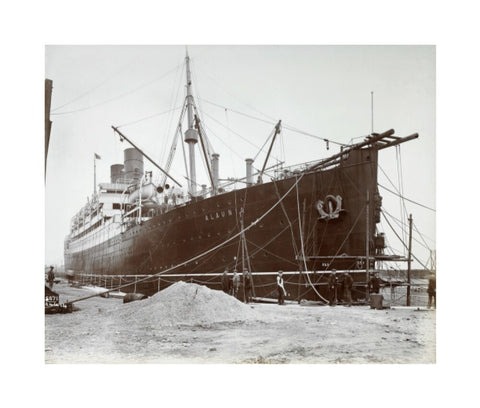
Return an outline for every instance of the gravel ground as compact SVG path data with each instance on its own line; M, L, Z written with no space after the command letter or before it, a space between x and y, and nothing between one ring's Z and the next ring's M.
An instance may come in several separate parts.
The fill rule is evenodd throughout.
M215 291L199 285L180 283L171 287L146 300L123 304L121 299L95 297L75 304L78 310L70 314L45 315L45 363L266 363L436 363L436 312L407 309L372 310L367 306L342 307L261 304L245 305L219 291ZM52 289L60 294L61 302L82 297L90 293L85 289L75 288L61 282ZM228 318L224 312L229 309Z

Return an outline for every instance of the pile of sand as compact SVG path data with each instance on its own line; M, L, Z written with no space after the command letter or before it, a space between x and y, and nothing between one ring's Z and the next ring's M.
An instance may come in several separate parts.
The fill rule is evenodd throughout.
M207 325L220 322L227 322L253 320L258 319L258 313L250 306L221 291L209 289L205 286L180 281L159 292L150 298L126 304L117 311L118 317L125 321L134 321L139 324L158 326L193 325Z

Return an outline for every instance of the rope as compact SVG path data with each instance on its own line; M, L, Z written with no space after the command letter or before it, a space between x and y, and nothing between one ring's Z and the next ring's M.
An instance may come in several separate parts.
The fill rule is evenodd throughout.
M52 113L61 108L72 103L73 102L85 96L104 85L106 83L123 71L125 69L136 62L136 60L135 60L123 66L112 74L110 75L104 80L98 84L81 94L65 103L52 109L51 111Z
M281 206L282 210L287 221L291 232L292 245L293 251L294 249L295 259L299 260L298 259L298 256L299 252L297 248L293 226L288 216L288 213L286 212L284 204L282 202ZM280 194L276 183L274 179L273 181L277 196L278 197L280 198ZM300 269L300 262L299 261L297 265Z
M172 83L171 106L173 107L177 102L179 98L180 91L182 88L182 79L185 66L186 65L182 64L182 69L176 71L179 72L178 83L175 94L175 82ZM157 138L158 142L156 143L161 143L161 146L159 149L157 144L157 150L160 150L160 162L164 162L168 144L166 143L162 143L161 142L161 138ZM175 132L177 132L180 123L182 122L186 107L186 96L182 101L182 109L179 120L178 120L176 125ZM164 130L165 136L170 134L174 116L173 113L169 117ZM166 177L162 177L163 184L165 183Z
M349 146L346 144L338 142L328 139L317 136L290 126L285 125L282 121L282 127L291 131L305 135L316 139L335 144L341 146ZM234 113L253 119L259 121L273 125L277 123L273 121L268 121L248 114L237 111L215 103L204 99L201 100L212 105L223 109L227 109Z
M247 143L254 147L255 147L258 151L259 147L241 135L237 132L230 128L230 129L227 128L231 133L233 133L239 137ZM212 120L217 123L221 126L225 128L227 127L226 126L207 113L205 112L204 111L204 115L209 117ZM272 155L273 158L278 161L278 158Z
M408 247L404 242L399 236L390 223L385 215L385 214L382 210L382 214L383 214L386 221L394 233L400 241L406 250L408 251ZM431 270L425 266L413 253L411 253L412 257L426 270Z
M393 194L398 196L405 200L410 202L427 209L431 211L436 212L436 209L429 207L418 202L401 195L397 192L391 190L379 183L378 182L378 186L379 186Z
M275 129L273 129L268 137L255 156L254 155L253 161L255 161L260 153L262 152L265 146L268 142L275 132Z
M327 270L328 270L333 262L336 258L338 254L343 246L356 225L362 214L364 209L365 209L366 205L364 205L362 209L359 213L355 221L350 230L346 236L344 240L339 247L337 251L326 269Z
M431 249L427 246L429 245L424 241L423 237L425 237L432 241L433 242L435 242L435 239L433 239L426 235L419 232L417 228L415 228L417 233L421 237L424 242L426 246L426 249ZM395 221L397 222L397 225L402 222L397 218L391 214L382 207L382 211L383 211L388 215ZM414 238L413 238L415 241L421 244L419 241ZM415 223L412 224L415 226ZM406 224L405 225L406 227Z
M258 249L252 253L253 256L262 251L262 250L277 258L289 263L295 266L298 266L298 264L294 262L289 259L285 258L266 249L264 248L267 246L290 226L286 226L284 229L283 228L279 234L278 234L266 244L262 247L259 246L252 242L248 240L246 241L250 244L256 247Z
M212 81L212 83L216 85L217 87L228 95L231 96L236 99L240 102L247 107L260 114L272 120L272 122L276 120L270 116L259 110L242 100L237 96L233 94L224 88L217 80L212 77L207 73L201 69L200 69L208 79Z
M255 226L264 218L275 209L296 186L300 181L304 175L303 173L283 196L268 210L261 216L251 223L249 226L245 227L240 231L231 237L219 244L202 253L191 258L190 259L179 264L171 267L165 270L152 275L153 276L160 276L166 273L176 269L187 265L199 259L223 246L238 237L243 233L249 230ZM101 295L99 294L95 294L81 298L68 302L69 304ZM131 282L127 284L123 285L114 288L102 293L108 293L115 290L118 290L124 287L131 286ZM136 281L137 284L151 278L151 276L149 277L143 278ZM140 266L141 267L144 265L146 261Z
M79 112L91 109L114 101L120 99L148 86L157 81L164 78L172 72L176 70L180 65L180 64L175 67L162 75L139 86L116 96L98 103L91 106L69 111L55 113L51 113L51 115L62 115Z
M419 231L416 225L413 221L412 219L413 228L414 227L417 233L420 237L425 245L426 249L428 249L430 251L431 249L426 242L422 235Z
M182 106L178 106L169 110L158 113L153 114L134 121L122 124L116 127L119 128L127 126L141 122L148 119L175 111L183 107L183 104Z
M398 146L395 146L396 158L397 175L399 190L399 197L400 217L402 224L402 225L406 225L405 218L406 217L408 217L407 212L404 205L404 201L402 201L402 190L401 171L399 153L400 146L396 145ZM407 238L406 226L405 228L401 227L402 237L405 242ZM405 255L405 250L404 248L403 254Z
M298 217L299 231L301 247L302 252L302 256L304 264L304 268L305 272L306 272L308 271L306 263L306 259L304 249L303 236L301 219L300 214L299 198L298 189L298 185L297 183L296 188L297 207ZM306 273L306 274L308 280L312 288L319 298L326 303L328 303L328 301L322 296L320 294L316 289L313 284L312 284L308 273Z

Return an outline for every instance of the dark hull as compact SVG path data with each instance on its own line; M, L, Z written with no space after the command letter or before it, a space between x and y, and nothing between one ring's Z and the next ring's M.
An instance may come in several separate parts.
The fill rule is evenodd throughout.
M358 260L366 255L367 217L366 205L367 191L371 198L368 217L369 236L373 238L379 215L374 198L377 194L377 150L368 148L351 151L336 167L303 174L226 193L178 207L133 227L103 243L87 250L74 253L65 250L65 266L77 275L98 275L110 277L110 285L117 284L121 275L131 275L143 276L161 273L160 286L157 277L138 284L135 290L145 286L149 293L180 279L206 284L220 290L220 275L227 266L230 271L235 267L240 271L242 267L240 241L238 237L206 255L187 263L186 262L226 241L241 230L241 215L243 210L245 228L273 207L286 192L301 178L296 187L270 212L245 233L256 297L276 297L275 275L267 272L286 271L287 290L292 299L320 299L309 283L317 284L317 290L325 296L323 271L334 269L359 271L353 275L357 285L365 283L365 264ZM342 210L336 219L321 219L317 206L319 200L324 201L328 195L342 197ZM305 270L301 248L303 240L307 271L317 271L308 280L305 274L298 272ZM324 257L339 257L332 261Z

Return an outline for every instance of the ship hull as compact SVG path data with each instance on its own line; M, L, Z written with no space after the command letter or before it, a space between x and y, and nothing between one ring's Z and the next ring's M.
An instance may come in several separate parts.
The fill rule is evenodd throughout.
M101 226L88 245L77 246L67 238L65 252L65 265L79 277L110 286L131 282L126 290L153 293L178 280L184 280L205 284L215 289L220 289L221 275L226 268L241 270L246 266L252 271L255 296L273 298L278 296L275 281L276 271L283 270L290 299L320 300L326 297L326 271L333 269L351 271L360 296L364 293L366 244L367 236L373 237L378 216L378 204L372 199L377 196L377 149L369 148L352 151L333 168L288 175L284 178L217 195L206 199L192 201L111 236L102 236ZM241 235L242 225L249 230ZM242 251L247 251L250 264L245 261L247 255ZM368 197L372 198L370 204L366 205Z

